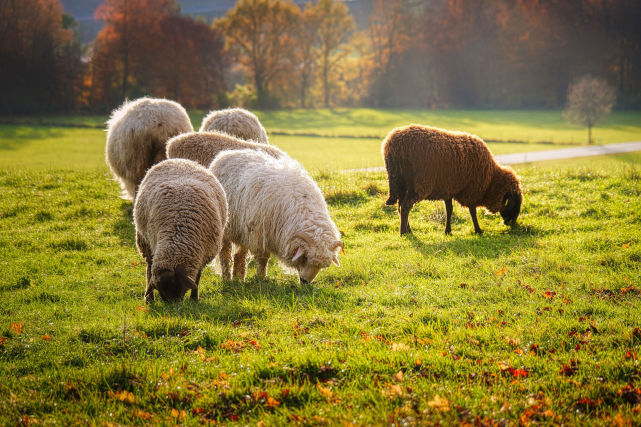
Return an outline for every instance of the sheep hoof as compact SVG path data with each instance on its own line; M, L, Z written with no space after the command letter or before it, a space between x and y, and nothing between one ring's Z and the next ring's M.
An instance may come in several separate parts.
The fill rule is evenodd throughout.
M447 235L452 235L452 234L451 230L447 230L446 228L445 233Z
M482 235L483 233L484 232L480 229L476 230L475 229L475 233L478 235Z

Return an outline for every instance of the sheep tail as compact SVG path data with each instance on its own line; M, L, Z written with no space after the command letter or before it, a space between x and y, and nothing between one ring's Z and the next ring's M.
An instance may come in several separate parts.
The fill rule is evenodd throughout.
M386 157L385 161L388 177L389 191L389 197L385 203L387 205L393 205L400 200L403 194L404 182L397 163L398 162L390 161Z

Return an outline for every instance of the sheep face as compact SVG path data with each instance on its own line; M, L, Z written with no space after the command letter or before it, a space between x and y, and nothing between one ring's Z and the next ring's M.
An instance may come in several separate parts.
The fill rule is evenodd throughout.
M335 240L327 247L315 244L307 237L300 236L294 239L292 246L292 254L289 263L291 267L295 268L298 273L300 281L304 283L311 283L320 271L321 269L329 267L333 263L340 267L337 252L338 248L343 248L343 243L339 240Z
M522 195L519 193L509 192L504 196L503 203L503 208L499 211L502 217L505 225L510 225L515 224L519 214L522 201Z
M174 270L161 270L153 274L152 275L152 289L156 289L163 300L169 302L182 300L188 290L197 290L197 286L193 280L187 276L184 270L180 266Z

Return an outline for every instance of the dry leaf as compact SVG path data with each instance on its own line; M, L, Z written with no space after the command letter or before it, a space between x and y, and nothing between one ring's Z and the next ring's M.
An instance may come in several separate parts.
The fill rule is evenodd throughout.
M494 273L497 277L504 275L508 269L505 267L499 270Z
M429 407L430 407L437 411L442 412L449 412L450 410L450 401L445 398L440 397L439 395L435 395L433 399L427 403Z
M46 334L42 336L42 340L47 341L52 341L52 337L48 334Z
M9 327L10 331L14 332L15 334L20 335L22 332L23 327L23 323L21 322L12 322Z
M398 382L403 382L404 380L404 375L402 370L400 370L400 371L393 375L393 379Z
M323 396L328 399L331 399L334 395L334 393L327 387L323 387L319 382L318 384L317 382L316 387L319 393Z
M386 388L381 390L381 392L384 396L389 398L402 397L404 394L402 386L399 384L391 384L386 387Z
M407 344L403 343L392 343L391 346L392 351L406 351L410 350L410 348Z

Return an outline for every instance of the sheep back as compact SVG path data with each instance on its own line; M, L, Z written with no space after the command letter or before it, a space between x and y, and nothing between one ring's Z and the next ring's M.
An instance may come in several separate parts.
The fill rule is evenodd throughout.
M500 166L496 163L488 146L479 137L463 132L456 132L418 125L411 125L391 130L383 142L382 151L390 182L390 200L397 200L403 196L396 187L407 188L408 192L414 195L416 200L441 200L453 198L463 206L472 207L483 205L484 197L496 171ZM399 187L398 182L402 183Z
M336 254L340 237L338 230L330 217L328 209L320 189L298 162L288 157L273 158L261 152L252 150L226 151L218 155L210 167L225 189L229 206L229 218L224 238L245 247L255 254L274 253L285 266L292 267L291 259L295 251L293 245L296 238L300 238L308 244L307 262L313 262L324 268L330 265Z
M137 234L142 240L137 247L143 256L147 257L141 244L148 247L153 255L153 270L160 269L174 270L180 266L192 277L214 259L221 249L228 208L224 190L220 183L212 173L195 162L183 159L170 159L153 166L148 172L141 184L139 193L134 206L133 216Z
M194 131L185 109L179 104L170 100L149 98L144 97L131 102L126 102L113 112L107 124L106 161L115 177L119 180L123 189L130 199L134 198L138 186L150 167L166 158L165 146L168 139L181 133Z
M241 108L233 108L214 111L210 112L203 120L202 124L199 131L220 131L244 140L249 140L264 144L269 144L266 131L258 119L253 113Z
M238 150L249 149L262 151L273 157L285 156L284 152L274 146L255 143L251 141L245 141L230 135L220 132L210 131L204 132L193 132L179 135L171 139L167 145L167 158L183 158L195 161L206 167L208 167L218 154L224 150Z

